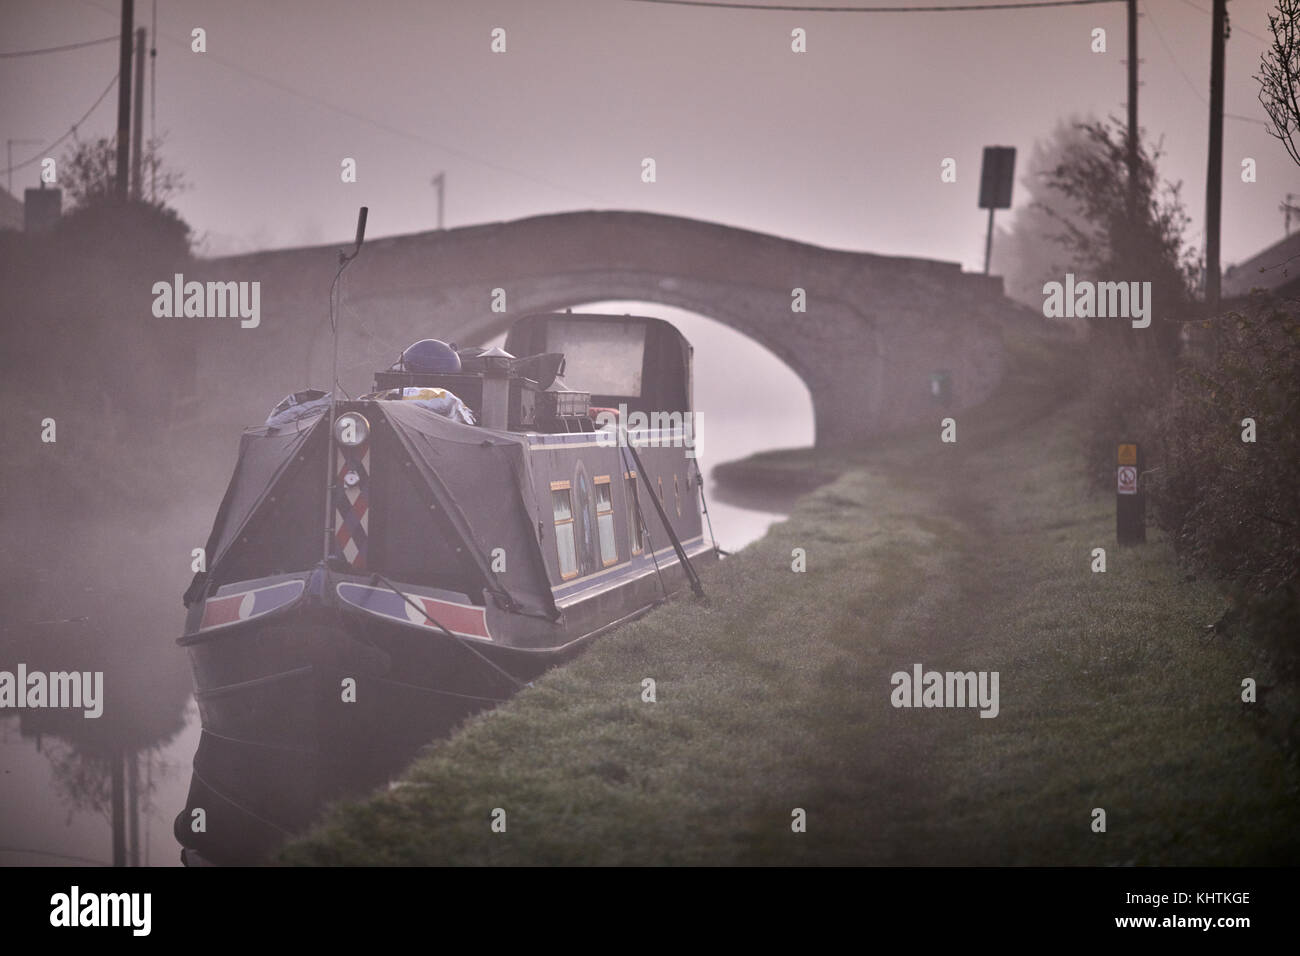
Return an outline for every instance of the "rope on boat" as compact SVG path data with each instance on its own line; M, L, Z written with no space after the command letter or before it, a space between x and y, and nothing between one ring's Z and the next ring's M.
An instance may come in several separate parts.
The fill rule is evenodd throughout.
M720 548L717 544L705 496L704 485L704 477L697 458L692 459L697 475L699 492L702 508L708 527L710 539L715 552L720 555L727 556L730 552Z
M371 575L372 583L382 583L405 601L405 603L419 612L432 624L443 632L446 636L459 643L485 663L502 675L518 689L534 686L532 681L526 683L520 680L483 654L469 642L451 631L423 608L419 606L384 576L376 572Z
M663 594L661 601L667 601L669 592L664 581L650 535L648 525L645 521L639 500L639 480L634 480L632 487L637 520L640 526L645 546L649 550ZM625 445L620 447L620 453L626 469L629 473L633 471L631 464L627 459L627 450ZM644 469L640 470L639 475L644 476Z
M669 538L678 559L696 597L704 598L704 592L701 582L678 537L672 528L661 501L652 494L651 500ZM646 470L642 463L634 445L629 441L626 446L641 473L645 474Z

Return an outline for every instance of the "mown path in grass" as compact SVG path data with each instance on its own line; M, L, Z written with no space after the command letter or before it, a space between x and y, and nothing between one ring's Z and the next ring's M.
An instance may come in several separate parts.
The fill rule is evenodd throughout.
M1264 718L1238 700L1242 676L1270 683L1250 644L1205 636L1225 604L1215 587L1184 576L1158 534L1142 549L1114 548L1113 498L1085 488L1077 448L1080 412L1057 360L1011 378L1000 397L980 411L957 415L957 443L940 443L938 423L860 453L822 452L802 463L840 477L802 499L791 517L745 551L705 570L706 601L683 598L602 639L583 656L427 750L397 788L333 810L318 829L285 850L282 863L539 864L929 863L1054 864L1295 862L1298 820L1294 771L1259 729ZM999 672L999 716L982 719L976 709L901 709L890 705L891 675L920 663L926 670ZM765 456L764 468L798 470L801 460ZM1090 571L1092 548L1107 548L1107 573ZM1093 808L1106 810L1106 833L1092 832ZM807 572L791 571L794 548L806 552ZM791 831L794 809L806 811L807 832ZM642 701L643 679L656 681L656 702ZM505 810L506 832L489 827L496 808Z

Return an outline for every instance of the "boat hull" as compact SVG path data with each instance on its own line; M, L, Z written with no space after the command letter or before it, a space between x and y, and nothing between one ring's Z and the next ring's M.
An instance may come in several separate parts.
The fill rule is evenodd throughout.
M596 636L651 609L685 580L673 555L657 555L660 569L621 581L595 582L568 605L560 622L539 622L495 609L484 609L485 637L440 630L413 609L404 622L377 612L413 605L459 607L447 593L396 585L396 590L374 585L371 579L317 570L225 587L210 601L294 589L297 598L269 612L202 628L215 615L201 603L190 611L194 627L181 641L190 655L202 728L189 795L173 829L183 847L218 865L244 865L263 861L288 838L309 828L329 801L369 792L399 774L426 744L448 735L463 720L503 701L549 669L574 657ZM342 599L367 587L392 595L386 606L372 600L366 610ZM512 629L528 631L527 646L514 646Z

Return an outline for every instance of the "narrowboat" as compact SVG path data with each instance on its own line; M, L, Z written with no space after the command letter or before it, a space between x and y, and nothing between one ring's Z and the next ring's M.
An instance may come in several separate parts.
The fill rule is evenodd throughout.
M563 313L526 316L511 326L503 348L459 348L431 338L414 343L389 368L376 373L372 392L354 400L313 390L286 397L263 425L243 432L237 464L206 544L206 569L196 574L184 597L188 612L181 643L190 655L202 728L189 797L174 826L187 864L256 862L313 821L325 801L382 786L426 744L471 714L502 701L602 633L645 612L688 583L700 591L692 562L717 554L703 532L689 343L670 323L650 317Z

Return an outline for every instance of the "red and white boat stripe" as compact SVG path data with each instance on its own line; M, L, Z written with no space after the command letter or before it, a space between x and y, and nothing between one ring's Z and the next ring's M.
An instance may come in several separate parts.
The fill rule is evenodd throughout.
M488 640L493 640L488 628L485 608L431 597L415 593L406 593L405 598L391 589L345 582L337 584L337 593L342 601L367 612L399 622L440 630L429 618L434 619L453 633L459 636Z
M200 632L243 622L289 605L302 594L306 583L301 580L293 580L263 587L210 598L205 603L199 627Z

